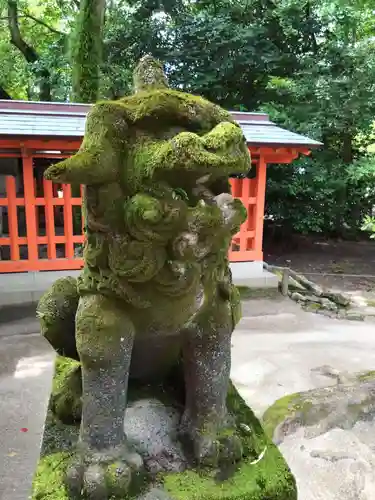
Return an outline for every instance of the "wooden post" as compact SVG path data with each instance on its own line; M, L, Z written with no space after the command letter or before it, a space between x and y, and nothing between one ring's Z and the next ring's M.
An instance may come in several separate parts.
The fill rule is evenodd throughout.
M250 198L251 190L251 179L245 178L239 180L242 185L241 194L241 200L247 210L248 216L246 220L242 225L240 229L240 251L243 256L249 250L248 245L248 232L252 226L253 221L252 220L252 213L249 202Z
M38 254L37 237L38 235L36 221L35 198L33 166L33 158L25 151L22 152L23 170L24 194L25 203L26 223L28 254L28 260L32 270L39 270L38 261Z
M289 268L285 268L283 271L282 275L281 286L281 292L283 296L288 296L289 282L290 269Z
M263 243L264 212L265 204L266 178L266 162L264 157L261 152L260 154L257 171L256 182L256 196L255 219L255 242L254 249L257 255L257 260L263 260L263 251L262 247Z
M72 202L71 185L67 184L63 184L62 189L63 187L64 211L64 223L65 245L65 257L68 259L73 259L74 257L73 229L73 222L72 218L73 214L72 209Z
M47 247L47 251L48 259L56 259L56 244L55 237L56 239L55 228L54 205L53 200L54 196L53 191L53 187L52 182L45 179L43 179L43 189L45 201L45 215L46 223Z
M6 176L6 188L8 203L8 223L10 243L10 254L11 260L20 260L20 253L18 241L18 222L17 211L16 188L16 182L15 177L11 176Z

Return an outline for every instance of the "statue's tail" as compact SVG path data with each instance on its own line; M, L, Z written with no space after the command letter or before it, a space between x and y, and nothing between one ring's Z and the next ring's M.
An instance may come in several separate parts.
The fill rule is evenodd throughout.
M40 321L42 334L49 342L59 355L77 360L80 360L76 348L75 333L75 317L79 299L76 279L72 277L65 277L57 280L52 286L41 298L37 307L37 316Z

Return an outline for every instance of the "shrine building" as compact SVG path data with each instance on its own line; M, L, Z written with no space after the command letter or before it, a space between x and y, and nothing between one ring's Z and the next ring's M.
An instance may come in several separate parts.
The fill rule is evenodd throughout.
M31 301L60 275L77 273L82 266L82 246L84 239L80 212L82 200L80 187L53 184L43 178L43 172L50 164L74 154L80 146L84 132L86 116L91 105L77 104L0 100L0 288L11 287L14 291L13 302L21 301L18 291L27 293ZM308 155L312 149L322 147L321 143L281 128L269 120L268 114L256 113L232 112L233 117L241 126L251 154L253 167L246 178L231 178L232 194L241 200L246 207L248 216L239 233L234 236L229 256L235 282L251 285L251 280L258 279L259 285L270 286L275 285L275 277L264 271L262 246L267 170L274 164L289 164L300 155ZM17 281L18 285L11 285Z

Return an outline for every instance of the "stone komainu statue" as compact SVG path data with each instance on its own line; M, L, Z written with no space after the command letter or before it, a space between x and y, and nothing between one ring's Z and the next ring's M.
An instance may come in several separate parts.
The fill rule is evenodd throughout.
M114 102L102 102L95 105L88 115L83 143L76 155L46 169L45 177L56 182L84 185L83 215L85 232L84 267L79 279L67 278L57 281L37 306L43 333L59 354L80 360L82 377L82 416L79 443L75 459L68 472L67 482L72 496L106 499L119 490L124 491L129 485L131 473L142 468L142 459L127 442L123 429L127 397L128 379L143 383L163 377L182 360L184 379L184 408L179 435L190 448L197 465L214 465L223 460L240 460L242 455L241 443L226 408L226 399L229 382L231 335L239 316L239 294L232 284L227 256L232 237L247 217L241 201L231 198L228 177L232 173L247 173L250 167L250 157L243 134L228 112L202 98L169 89L161 66L149 57L144 57L135 71L135 94ZM107 479L112 466L117 474Z

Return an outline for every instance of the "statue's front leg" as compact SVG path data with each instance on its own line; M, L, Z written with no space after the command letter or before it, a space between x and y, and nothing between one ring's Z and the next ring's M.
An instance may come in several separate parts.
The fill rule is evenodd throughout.
M127 390L129 370L134 336L134 328L126 313L113 301L100 295L87 295L80 299L76 317L76 334L77 348L82 366L83 393L82 398L82 417L79 442L76 456L67 474L67 484L71 497L104 500L126 494L131 482L132 471L139 471L142 466L142 458L128 448L124 431L124 419L127 400Z
M191 446L195 460L202 465L214 466L223 461L236 461L242 458L242 450L241 441L236 432L235 425L227 411L226 400L229 383L231 359L231 337L233 325L230 303L216 296L211 307L204 308L183 333L183 353L186 394L185 409L181 425L181 435Z

